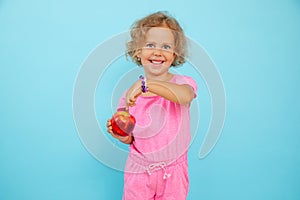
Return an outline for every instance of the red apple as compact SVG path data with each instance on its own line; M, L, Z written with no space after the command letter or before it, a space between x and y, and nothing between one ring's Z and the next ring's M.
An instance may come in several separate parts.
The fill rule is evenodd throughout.
M136 121L134 117L129 112L125 111L117 111L113 116L111 120L112 128L113 132L121 136L127 136L131 134L134 128Z

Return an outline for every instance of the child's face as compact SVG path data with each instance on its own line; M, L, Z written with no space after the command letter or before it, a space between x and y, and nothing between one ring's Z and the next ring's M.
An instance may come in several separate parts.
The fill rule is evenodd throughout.
M174 36L171 30L167 28L157 27L151 27L146 34L145 41L143 44L141 51L138 56L140 57L143 66L146 74L151 75L160 75L167 72L173 61L174 61L175 55L174 48L175 50L175 41Z

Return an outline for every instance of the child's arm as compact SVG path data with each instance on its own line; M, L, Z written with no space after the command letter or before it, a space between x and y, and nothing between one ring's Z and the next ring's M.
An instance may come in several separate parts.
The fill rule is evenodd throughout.
M167 82L159 81L154 81L149 80L147 83L148 91L167 99L173 102L186 105L189 105L195 96L195 94L193 89L190 85L186 84L179 85L179 84Z
M149 92L153 93L169 100L176 103L187 105L189 105L195 96L194 90L193 89L190 85L186 84L179 84L168 82L161 81L147 80L147 87ZM142 94L141 89L141 85L140 81L136 81L131 87L128 91L126 95L126 101L128 106L134 106L137 97Z

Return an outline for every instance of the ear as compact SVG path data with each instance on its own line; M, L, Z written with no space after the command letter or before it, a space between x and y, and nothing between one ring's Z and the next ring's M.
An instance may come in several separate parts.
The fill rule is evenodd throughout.
M175 53L173 53L173 57L172 64L173 64L177 57L177 54Z
M141 51L142 50L138 49L135 54L135 56L139 62L141 59L141 55L140 57Z
M141 49L137 49L135 55L138 57L140 57L141 53Z

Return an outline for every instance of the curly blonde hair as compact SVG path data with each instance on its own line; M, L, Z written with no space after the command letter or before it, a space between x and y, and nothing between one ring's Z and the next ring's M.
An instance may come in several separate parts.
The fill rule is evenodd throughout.
M175 39L175 58L171 65L172 66L177 66L182 65L185 61L185 56L187 55L186 40L183 30L176 19L165 12L160 11L149 15L135 22L131 27L130 36L131 34L131 41L128 42L127 45L126 57L131 57L133 61L140 66L142 65L141 61L137 56L141 49L141 45L144 41L148 30L153 27L165 27L171 29Z

